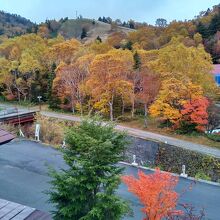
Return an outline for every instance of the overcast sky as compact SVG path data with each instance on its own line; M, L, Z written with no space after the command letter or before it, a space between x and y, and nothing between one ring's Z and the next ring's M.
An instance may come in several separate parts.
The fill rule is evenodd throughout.
M37 23L45 21L47 19L59 19L62 17L76 18L76 11L84 17L97 19L100 16L109 16L114 19L118 18L122 20L122 21L132 19L143 22L154 24L157 18L164 18L170 21L175 19L180 20L191 19L201 11L210 8L214 5L219 4L220 0L0 0L0 9L11 13L15 13L27 18Z

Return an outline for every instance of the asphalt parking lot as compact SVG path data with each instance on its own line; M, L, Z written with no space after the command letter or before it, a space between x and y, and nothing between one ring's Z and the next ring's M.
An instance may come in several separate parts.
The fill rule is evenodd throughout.
M19 140L0 146L0 198L8 200L49 212L53 209L52 205L47 202L48 197L44 192L50 188L48 172L48 168L51 167L58 169L65 167L65 165L60 152L48 146L33 142L24 140ZM192 191L186 191L180 199L180 203L191 203L198 209L205 208L207 219L216 220L220 219L219 209L220 205L220 187L202 183L196 183L193 187ZM141 206L137 198L128 192L125 185L121 184L117 193L130 202L134 213L134 217L126 217L125 220L136 219L142 219L142 215L140 211ZM186 179L181 178L176 191L180 192L185 188L189 186L191 181ZM126 167L125 173L131 175L137 175L137 169L133 167Z

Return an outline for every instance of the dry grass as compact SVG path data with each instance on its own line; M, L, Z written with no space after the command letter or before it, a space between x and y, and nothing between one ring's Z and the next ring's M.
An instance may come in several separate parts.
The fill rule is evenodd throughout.
M15 134L13 135L17 136L19 130L18 129L18 128L10 124L0 124L0 128L11 133L11 134Z
M135 128L160 134L168 136L182 140L188 141L199 144L205 145L216 148L220 148L220 142L215 142L202 135L195 136L195 135L189 136L191 135L185 135L175 134L171 129L167 128L159 128L158 126L159 124L157 120L151 119L148 120L148 127L146 128L144 128L144 119L140 117L137 117L136 120L132 120L134 121L120 123L120 124L128 127ZM42 111L49 111L54 112L50 109L49 109L47 104L41 106ZM39 106L35 106L30 109L39 110ZM63 113L67 115L72 115L71 111L66 113ZM55 120L56 122L59 120L55 119L51 119L50 120ZM50 124L46 125L50 127ZM57 142L61 141L60 139L59 141L55 141ZM49 119L49 118L47 119L48 121Z
M64 132L65 128L64 123L58 121L58 120L51 118L46 117L39 114L37 114L36 117L36 122L40 124L40 140L45 143L48 144L52 145L59 146L61 145L64 138Z
M164 135L182 140L189 141L195 143L212 147L216 148L220 148L220 142L216 142L209 139L203 135L182 135L174 133L170 128L159 128L158 125L159 125L158 121L154 120L155 119L148 120L148 127L146 128L144 128L144 120L141 118L137 118L136 120L129 122L124 122L119 124L129 127L139 129Z

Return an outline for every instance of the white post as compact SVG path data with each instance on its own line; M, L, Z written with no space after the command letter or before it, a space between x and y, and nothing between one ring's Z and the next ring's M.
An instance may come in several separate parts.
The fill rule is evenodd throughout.
M37 96L39 103L39 109L41 112L41 102L42 96Z
M188 177L188 174L186 174L186 166L184 165L182 165L182 173L179 175L183 177Z
M64 138L62 146L60 147L65 148L66 147L66 143Z
M138 163L136 161L136 155L133 155L133 160L132 165L134 166L138 166Z
M37 123L35 127L35 141L36 139L39 143L40 140L39 138L40 132L40 124Z
M19 133L21 137L25 137L25 136L21 129L19 129Z

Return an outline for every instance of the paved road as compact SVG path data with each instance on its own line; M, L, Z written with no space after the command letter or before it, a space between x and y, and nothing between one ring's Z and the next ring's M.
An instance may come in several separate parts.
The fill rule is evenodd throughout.
M117 124L116 129L117 129L121 131L126 131L129 135L149 140L166 143L174 146L179 147L190 150L213 156L219 158L220 158L220 149L214 148L209 147L204 145L198 144L191 142L178 139L156 133L141 130L123 126ZM77 116L73 116L54 112L42 111L41 110L41 114L50 117L66 120L80 122L81 118ZM13 105L4 104L0 103L0 107L5 107L9 106L11 107ZM27 108L21 108L19 109L27 110ZM32 110L35 108L31 108Z
M48 182L50 179L48 176L48 167L54 167L55 169L66 168L60 152L50 147L30 141L16 141L0 146L0 198L8 200L46 211L50 211L53 209L52 205L47 203L48 197L42 192L51 188ZM193 188L192 192L185 193L181 198L180 202L193 203L198 208L204 207L207 213L208 219L215 220L219 220L220 189L220 187L206 184L204 183L197 183ZM123 220L128 220L135 219L140 220L142 216L141 211L140 213L141 206L138 200L131 194L127 190L125 185L121 184L118 190L118 194L131 202L131 205L134 212L134 217L127 217ZM191 180L181 179L177 188L180 193L183 188L185 188L190 185ZM133 167L126 167L125 173L131 175L137 175L137 169ZM151 171L145 171L148 173Z
M169 144L174 146L179 147L186 149L191 150L205 154L220 158L220 150L216 148L212 148L204 145L194 143L187 141L182 140L155 133L132 128L119 125L118 126L117 124L116 129L122 131L126 131L129 135L145 139L152 140ZM73 121L80 121L80 117L75 116L71 116L63 114L52 112L50 112L42 111L41 114L50 117Z

